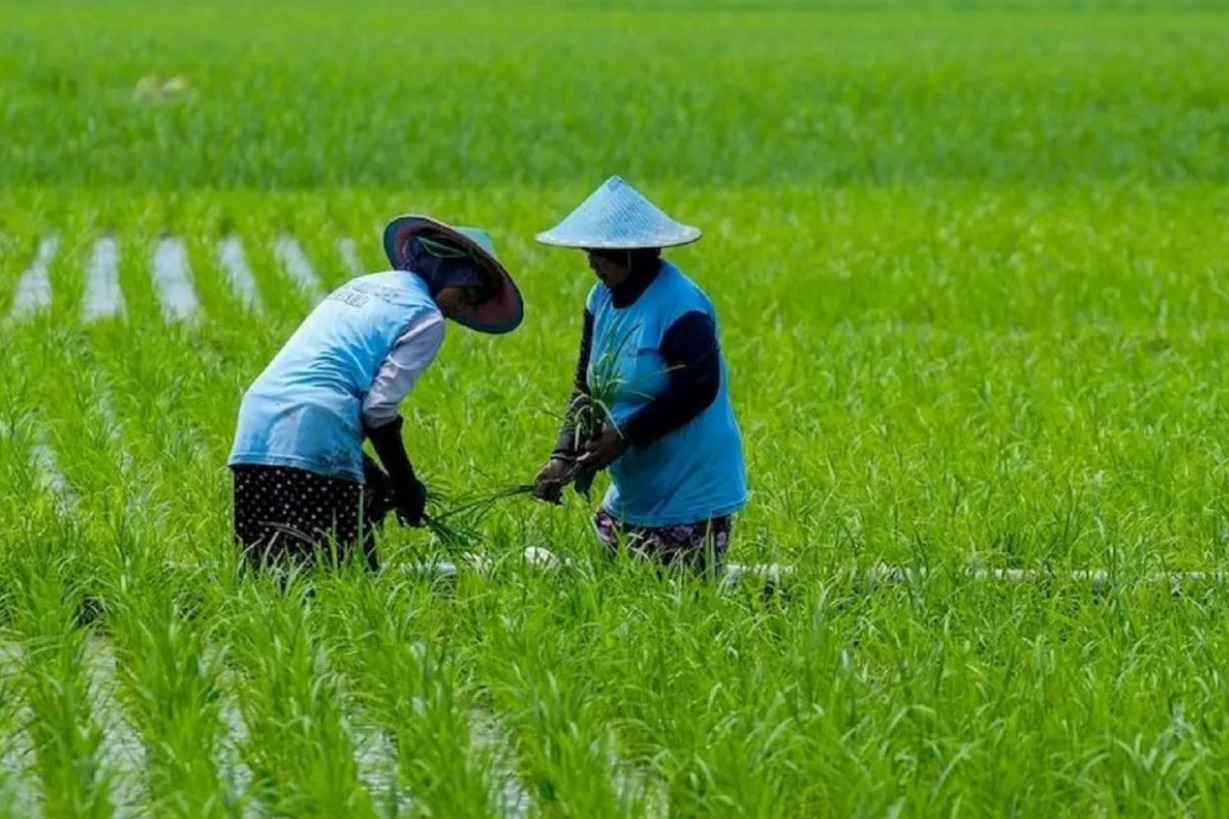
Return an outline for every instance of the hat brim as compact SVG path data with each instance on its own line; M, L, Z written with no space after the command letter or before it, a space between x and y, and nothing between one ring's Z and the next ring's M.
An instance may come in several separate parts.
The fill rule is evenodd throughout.
M477 307L467 308L452 319L465 326L482 333L501 334L513 331L522 323L524 312L523 299L514 280L502 263L480 244L456 229L431 217L416 215L405 215L393 219L386 227L383 238L384 250L391 264L398 270L410 270L407 249L416 238L423 236L452 242L467 249L490 278L493 286L493 293L487 301Z
M680 231L674 235L652 240L641 240L633 241L592 237L570 237L558 235L554 230L544 231L534 236L537 242L551 246L574 249L622 250L634 250L685 246L696 242L702 238L702 231L698 228L686 226L686 230Z

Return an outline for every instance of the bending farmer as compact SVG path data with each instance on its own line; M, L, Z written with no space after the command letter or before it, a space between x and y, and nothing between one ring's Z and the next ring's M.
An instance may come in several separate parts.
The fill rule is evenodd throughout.
M318 548L331 546L343 560L359 544L371 569L379 568L372 535L390 509L407 525L422 525L426 494L403 445L399 404L434 360L443 342L445 317L482 333L507 333L522 323L523 303L515 282L496 257L489 236L478 229L455 229L428 217L407 216L395 219L386 227L383 246L394 269L355 278L330 294L312 312L244 394L229 462L234 482L234 535L249 561L257 565L294 559L310 565ZM364 438L370 439L387 474L363 453Z

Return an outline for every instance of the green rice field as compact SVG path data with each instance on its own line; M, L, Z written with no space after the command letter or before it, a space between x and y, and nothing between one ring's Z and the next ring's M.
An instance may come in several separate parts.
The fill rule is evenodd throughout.
M394 2L390 0L6 0L0 17L0 817L1209 817L1229 815L1229 3L1212 0L814 0L590 0ZM290 583L240 575L231 536L229 450L241 393L321 296L355 274L383 269L380 231L391 216L412 212L487 228L526 298L526 322L511 336L479 336L453 324L438 361L404 405L406 446L441 509L529 481L549 454L570 387L585 295L594 282L583 255L534 242L611 174L620 174L673 216L705 230L703 241L667 254L713 296L745 444L753 501L736 523L729 559L749 570L738 583L662 578L648 565L606 558L588 524L596 504L570 494L561 508L515 496L466 516L464 544L392 525L380 540L381 573L350 566Z

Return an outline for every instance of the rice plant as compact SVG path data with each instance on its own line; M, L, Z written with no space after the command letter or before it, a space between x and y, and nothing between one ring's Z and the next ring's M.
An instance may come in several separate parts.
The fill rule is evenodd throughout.
M0 324L0 816L901 816L975 815L1220 816L1226 785L1229 515L1224 414L1225 333L1229 13L1202 0L939 2L580 2L400 4L312 0L286 8L228 0L0 4ZM524 327L498 339L450 327L445 347L403 406L407 437L432 489L426 528L384 527L378 574L347 567L279 582L244 575L231 538L229 452L240 395L301 322L318 288L386 267L380 233L389 216L408 211L488 228L527 298ZM526 487L567 420L581 450L616 419L618 338L592 361L591 394L556 418L541 410L571 388L579 313L593 281L579 254L545 251L532 238L616 171L704 230L702 241L667 253L713 297L745 447L753 501L735 523L730 561L790 568L768 600L751 583L702 584L608 555L592 534L588 505L531 503ZM578 470L567 478L584 495L602 479Z

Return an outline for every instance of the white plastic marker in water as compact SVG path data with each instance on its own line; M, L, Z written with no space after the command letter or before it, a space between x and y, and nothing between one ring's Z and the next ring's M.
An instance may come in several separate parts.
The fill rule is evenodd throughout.
M315 303L323 299L324 293L321 284L301 246L296 239L290 236L282 236L277 240L276 253L287 272Z
M89 321L103 317L117 315L123 311L123 298L119 280L119 248L117 240L113 236L107 235L99 239L95 244L92 255L87 264L85 301L83 310L85 320Z
M13 317L20 317L49 306L51 301L51 291L49 277L49 268L58 248L58 238L54 236L47 236L40 243L34 259L29 267L22 275L16 291L12 312Z
M524 549L523 555L524 559L532 565L540 567L552 567L560 565L560 559L551 551L543 547L535 546L529 546Z
M219 260L237 294L246 305L258 312L263 312L263 307L240 239L233 235L225 238L221 243L219 250Z
M163 306L164 315L169 319L186 319L195 314L200 307L191 281L190 268L186 250L181 240L169 235L164 235L158 242L155 249L153 260L156 287Z
M356 243L351 238L342 238L338 243L338 249L344 266L348 274L353 277L364 275L368 271L365 271L364 266L358 254Z

